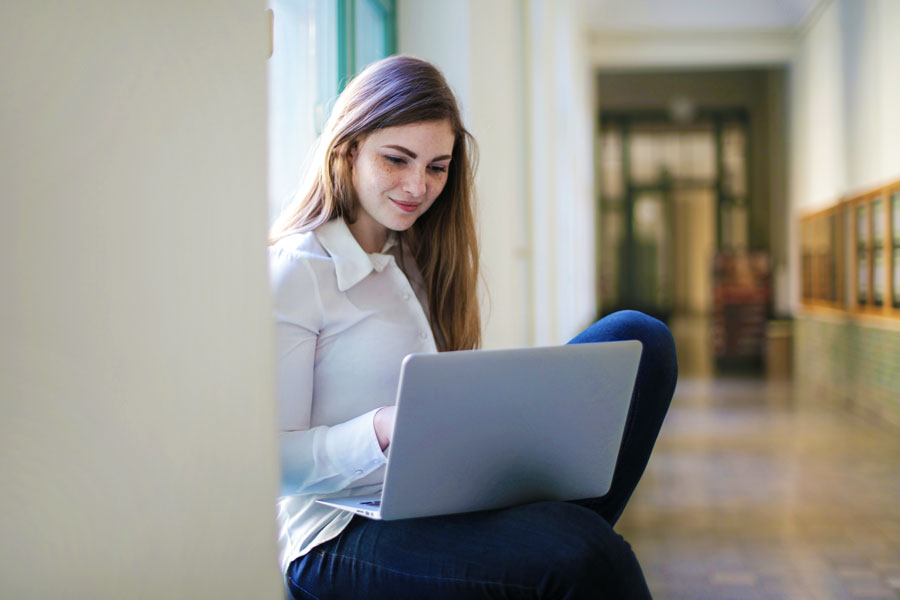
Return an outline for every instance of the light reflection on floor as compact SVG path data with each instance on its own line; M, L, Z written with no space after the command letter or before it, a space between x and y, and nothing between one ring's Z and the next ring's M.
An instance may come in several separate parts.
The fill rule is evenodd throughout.
M770 382L762 378L712 379L697 376L698 369L688 368L693 374L681 378L666 422L643 479L616 528L633 544L655 599L783 599L787 600L900 599L900 434L854 415L822 398L806 398L788 382Z

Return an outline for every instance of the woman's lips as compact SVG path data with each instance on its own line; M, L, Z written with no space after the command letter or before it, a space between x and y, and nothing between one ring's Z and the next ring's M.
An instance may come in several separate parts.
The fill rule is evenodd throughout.
M410 203L402 202L392 199L391 200L392 202L405 212L409 213L413 212L418 209L419 203Z

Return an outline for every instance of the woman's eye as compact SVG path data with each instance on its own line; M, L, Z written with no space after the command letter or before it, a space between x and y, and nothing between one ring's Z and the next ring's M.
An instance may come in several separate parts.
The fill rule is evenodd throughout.
M386 159L390 162L394 164L404 164L405 160L402 158L394 156L385 156Z
M433 171L437 173L446 173L447 171L447 167L440 165L434 165L430 167L432 171Z

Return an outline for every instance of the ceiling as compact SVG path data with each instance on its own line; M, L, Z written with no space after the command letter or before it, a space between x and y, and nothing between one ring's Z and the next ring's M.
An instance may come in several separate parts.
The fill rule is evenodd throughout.
M790 63L795 53L797 40L806 25L814 19L831 0L574 0L584 27L592 64L598 69L617 70L642 69L743 68L780 66Z
M828 0L579 0L588 28L595 31L642 33L732 32L736 31L749 32L798 30L814 12L817 6Z

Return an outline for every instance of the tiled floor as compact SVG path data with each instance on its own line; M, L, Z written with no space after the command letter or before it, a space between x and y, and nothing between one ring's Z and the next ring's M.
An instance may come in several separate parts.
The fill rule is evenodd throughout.
M683 370L673 404L643 480L616 528L633 544L655 599L751 599L820 600L839 599L900 599L900 433L864 421L823 398L806 398L787 383L771 383L761 379L709 379Z

